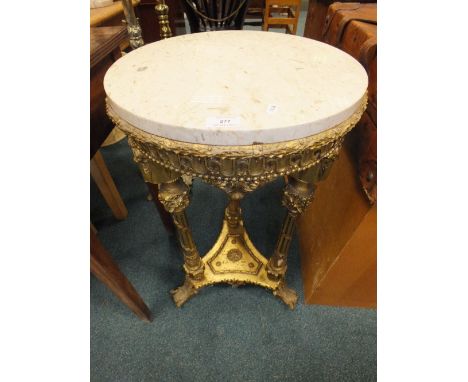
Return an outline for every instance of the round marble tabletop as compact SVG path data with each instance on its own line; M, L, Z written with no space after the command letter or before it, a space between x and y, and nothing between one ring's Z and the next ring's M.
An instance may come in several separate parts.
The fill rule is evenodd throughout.
M105 75L104 84L110 106L120 117L139 129L158 136L184 142L212 145L247 145L288 141L314 135L335 126L349 117L357 110L366 91L368 82L365 70L353 57L334 47L314 40L296 36L269 32L245 31L219 31L178 36L146 45L126 55L114 63Z

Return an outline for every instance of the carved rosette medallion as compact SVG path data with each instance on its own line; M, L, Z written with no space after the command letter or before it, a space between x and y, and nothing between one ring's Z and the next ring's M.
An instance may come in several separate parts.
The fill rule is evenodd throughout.
M238 262L242 257L242 253L237 249L231 249L227 254L227 258L232 262Z

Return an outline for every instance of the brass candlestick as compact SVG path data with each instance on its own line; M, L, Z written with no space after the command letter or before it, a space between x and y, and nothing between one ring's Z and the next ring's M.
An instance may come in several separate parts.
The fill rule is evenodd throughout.
M171 29L169 23L169 19L168 15L169 11L169 7L165 4L164 0L161 1L163 2L158 3L155 7L155 8L157 15L160 28L160 39L164 39L172 37L172 34Z

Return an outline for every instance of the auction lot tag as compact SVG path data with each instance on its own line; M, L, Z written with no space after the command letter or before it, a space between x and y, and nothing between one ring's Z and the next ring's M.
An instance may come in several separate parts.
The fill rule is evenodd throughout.
M211 128L219 128L226 127L226 128L238 126L240 125L240 117L236 116L238 117L208 117L206 121L206 127Z

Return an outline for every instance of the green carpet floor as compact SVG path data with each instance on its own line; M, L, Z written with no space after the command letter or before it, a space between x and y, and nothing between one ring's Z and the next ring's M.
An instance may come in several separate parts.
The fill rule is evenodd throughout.
M298 307L293 312L268 291L259 287L247 286L236 288L226 285L217 285L205 289L179 309L174 306L168 291L183 282L182 256L175 238L167 235L152 202L146 201L147 189L131 156L126 140L102 150L107 164L129 211L128 219L121 222L114 220L93 182L91 182L91 218L99 232L99 237L152 311L155 319L150 324L142 322L130 311L98 280L91 278L91 381L184 381L376 381L376 311L368 309L338 308L304 304L297 237L291 245L287 281L299 293ZM281 180L267 185L245 198L242 205L245 223L253 242L262 253L271 255L285 212L280 203L283 184ZM199 252L203 255L211 246L217 237L227 199L223 192L196 180L187 214Z

